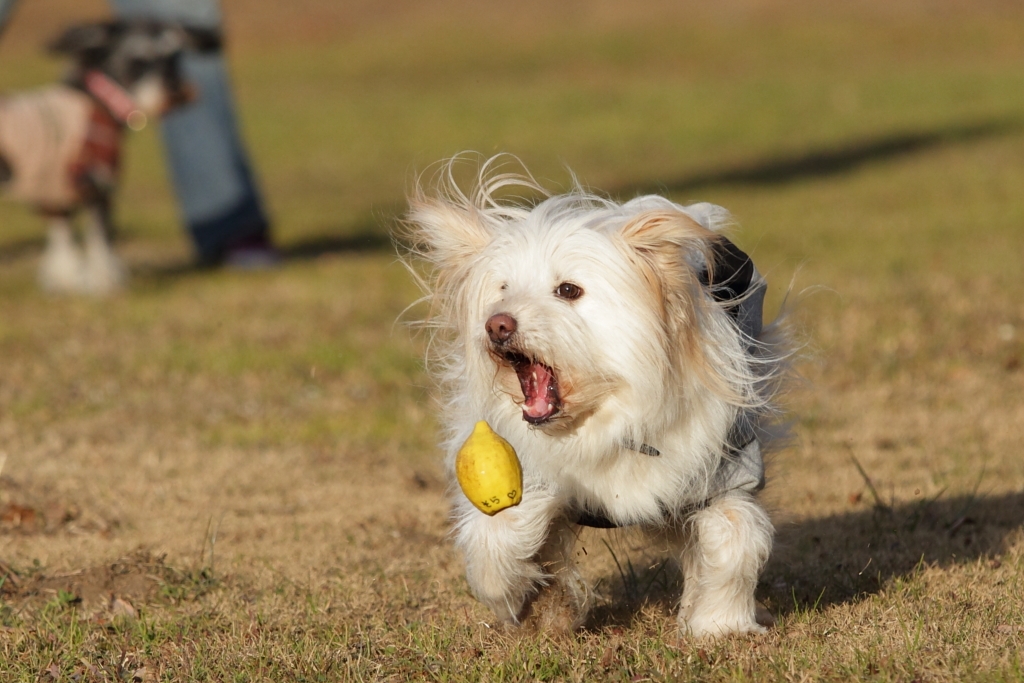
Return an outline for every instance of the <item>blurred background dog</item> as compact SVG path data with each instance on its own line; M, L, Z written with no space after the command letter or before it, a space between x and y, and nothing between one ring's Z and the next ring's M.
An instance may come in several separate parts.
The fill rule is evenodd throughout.
M50 291L101 294L117 289L125 280L126 270L110 246L113 235L110 206L117 184L124 128L142 129L148 121L194 99L195 91L181 76L180 56L186 45L217 40L217 35L187 31L173 24L151 21L112 21L76 25L66 30L48 46L52 53L72 58L72 64L62 82L0 99L0 186L7 196L33 205L49 221L47 246L37 274L42 287ZM83 209L86 215L81 247L75 240L73 218Z

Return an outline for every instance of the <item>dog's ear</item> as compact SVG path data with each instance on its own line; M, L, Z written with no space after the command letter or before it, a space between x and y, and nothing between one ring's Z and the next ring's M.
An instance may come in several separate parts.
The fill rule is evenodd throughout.
M722 330L708 314L719 305L734 300L732 289L745 276L749 278L746 268L749 258L723 237L683 210L659 209L638 214L621 229L622 237L634 256L633 260L656 301L660 304L673 355L679 362L679 368L696 374L704 385L737 406L745 401L743 379L747 371L745 355L741 353L743 360L737 363L713 330Z
M47 49L50 53L59 55L72 56L87 62L99 61L105 56L113 39L123 26L121 22L113 21L109 22L98 22L71 26L47 45Z
M668 302L672 299L685 296L689 299L694 288L698 284L702 265L712 262L712 247L717 235L681 210L657 209L643 212L635 216L621 228L620 233L627 247L640 258L639 263L643 275L649 286L656 288L658 297Z
M404 238L413 252L442 271L450 271L466 264L490 242L491 236L479 212L471 206L428 197L417 191L409 200L410 210L406 217Z
M698 374L706 384L719 391L725 387L707 360L701 337L703 327L698 321L702 319L709 303L703 293L700 279L705 265L712 262L711 245L717 235L682 210L665 208L646 211L635 216L622 227L620 233L626 245L628 256L642 279L655 305L659 307L667 335L666 340L680 366Z

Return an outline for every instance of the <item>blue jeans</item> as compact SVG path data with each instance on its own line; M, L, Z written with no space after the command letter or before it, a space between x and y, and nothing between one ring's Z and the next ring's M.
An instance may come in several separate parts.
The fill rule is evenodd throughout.
M198 100L165 116L160 126L170 170L182 217L192 237L200 259L207 262L217 262L230 246L269 234L269 224L237 126L229 80L224 60L219 52L200 53L188 52L183 55L184 76L198 88ZM143 18L176 21L194 27L218 29L222 22L218 0L109 0L121 18ZM16 0L0 0L0 26L1 30Z
M236 124L224 61L220 54L200 54L186 53L183 59L184 76L199 89L199 98L193 103L163 116L161 128L166 153L181 212L201 260L215 262L231 244L267 234L269 226Z

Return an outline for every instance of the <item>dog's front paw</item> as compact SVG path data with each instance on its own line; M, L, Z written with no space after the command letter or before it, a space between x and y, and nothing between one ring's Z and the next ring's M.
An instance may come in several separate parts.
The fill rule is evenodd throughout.
M59 293L77 292L82 290L84 278L84 262L80 251L69 239L63 240L52 240L44 253L39 266L38 275L39 284L45 291Z
M111 251L104 249L87 250L83 275L83 291L91 294L100 295L111 293L122 288L127 278L127 270L118 257Z
M767 629L753 620L729 624L712 621L693 621L681 623L680 628L685 634L695 638L708 638L715 639L734 635L757 634L767 633Z
M544 586L527 604L520 618L522 625L529 630L559 633L569 633L577 631L582 628L588 616L591 602L589 589L580 577L573 572L571 576L559 577L548 585Z
M774 626L776 620L767 609L759 603L755 603L755 608L751 609L748 605L734 606L729 609L710 609L705 606L695 610L692 605L684 605L679 611L679 629L686 635L696 638L719 638L738 635L767 633L767 627Z
M475 562L467 566L467 578L471 591L476 598L493 612L500 623L514 625L519 624L526 605L544 576L534 563L491 563Z

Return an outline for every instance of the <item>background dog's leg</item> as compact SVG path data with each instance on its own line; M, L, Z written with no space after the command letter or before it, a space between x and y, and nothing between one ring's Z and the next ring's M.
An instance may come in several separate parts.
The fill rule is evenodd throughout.
M500 621L507 623L517 623L527 601L545 577L545 570L537 563L537 556L547 537L552 518L558 514L554 499L544 491L526 488L521 505L501 511L492 517L479 512L464 498L456 502L455 543L465 556L467 580L474 595L485 605L493 611Z
M682 552L682 567L684 578L684 588L679 615L680 628L695 636L719 636L733 633L762 632L766 630L755 621L756 606L754 594L759 573L770 554L774 529L765 510L751 494L743 491L732 491L716 499L689 520L690 533Z
M85 254L84 281L84 291L95 294L104 294L120 288L126 279L126 269L112 248L113 233L108 202L104 201L87 207L87 222L84 236Z
M48 230L47 244L40 263L38 274L39 283L44 290L54 292L76 292L82 289L84 267L82 255L74 240L70 217L66 215L50 216Z
M592 593L577 568L574 553L580 527L560 517L551 524L548 536L536 558L547 576L547 582L530 602L523 622L540 630L570 632L579 629L586 620L591 603Z

